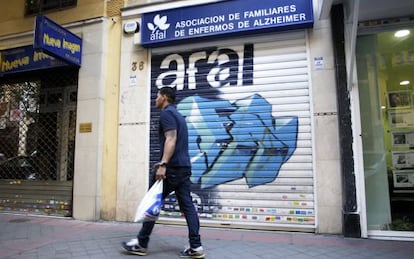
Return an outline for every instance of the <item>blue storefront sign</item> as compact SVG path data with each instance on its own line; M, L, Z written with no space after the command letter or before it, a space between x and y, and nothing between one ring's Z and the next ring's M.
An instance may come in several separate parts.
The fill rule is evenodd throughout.
M143 14L142 19L142 24L141 44L144 46L150 46L191 39L195 39L208 36L222 36L227 34L242 33L248 33L266 30L285 30L312 27L313 23L313 13L312 0L262 0L258 1L248 0L232 0L209 4L183 8L152 12Z
M1 70L0 73L1 76L20 72L25 72L43 69L67 66L68 64L63 61L48 55L40 51L34 50L32 45L24 46L0 51L1 58L0 63Z
M49 54L53 56L64 60L72 64L79 66L81 65L82 47L82 39L76 35L44 16L37 16L35 25L34 48L36 49L40 49Z

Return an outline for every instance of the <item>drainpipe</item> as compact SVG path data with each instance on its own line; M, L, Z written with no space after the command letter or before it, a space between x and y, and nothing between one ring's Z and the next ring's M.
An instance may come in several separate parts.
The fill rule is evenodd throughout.
M349 61L348 64L347 70L348 74L348 91L351 91L354 84L353 76L354 72L355 54L356 43L358 24L359 8L360 4L360 0L354 0L353 3L352 22L351 26L350 43L350 50L347 56Z
M343 210L342 217L342 232L345 237L352 237L361 238L361 233L360 216L358 212L358 208L356 190L356 179L354 170L353 147L353 139L351 119L350 101L350 97L348 89L349 83L347 70L345 46L345 30L343 5L332 5L331 14L331 22L334 51L335 72L337 92L338 120L339 125L340 157L343 194L342 206ZM351 61L349 65L354 64Z

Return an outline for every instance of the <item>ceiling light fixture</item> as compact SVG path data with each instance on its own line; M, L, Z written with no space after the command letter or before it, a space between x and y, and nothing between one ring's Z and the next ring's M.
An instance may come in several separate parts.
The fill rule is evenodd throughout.
M400 30L396 32L395 32L394 36L398 38L404 37L409 35L410 33L410 31L408 30Z
M410 81L406 80L402 81L400 83L401 86L405 86L410 84Z

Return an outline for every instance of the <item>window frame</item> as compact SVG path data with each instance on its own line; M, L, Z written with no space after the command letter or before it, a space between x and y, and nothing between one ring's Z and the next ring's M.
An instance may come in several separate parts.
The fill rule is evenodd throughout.
M77 6L77 0L25 0L25 16L29 16L34 15L41 14L45 12L60 10L68 8L72 8Z

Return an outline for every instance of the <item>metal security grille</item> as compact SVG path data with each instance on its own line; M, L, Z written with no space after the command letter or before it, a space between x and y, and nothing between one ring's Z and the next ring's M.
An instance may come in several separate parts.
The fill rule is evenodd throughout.
M33 125L36 125L39 117L37 104L40 89L38 80L30 82L25 82L9 84L5 84L1 86L1 103L3 108L0 123L0 152L3 160L0 165L0 177L3 179L34 179L35 175L33 159L36 154L35 150L37 146L33 144L38 140L33 132ZM37 179L41 176L37 174Z
M77 71L67 70L42 73L38 76L27 78L15 79L11 82L0 82L0 185L4 185L0 191L0 211L5 210L71 215L72 183L74 172L74 161L77 93Z

